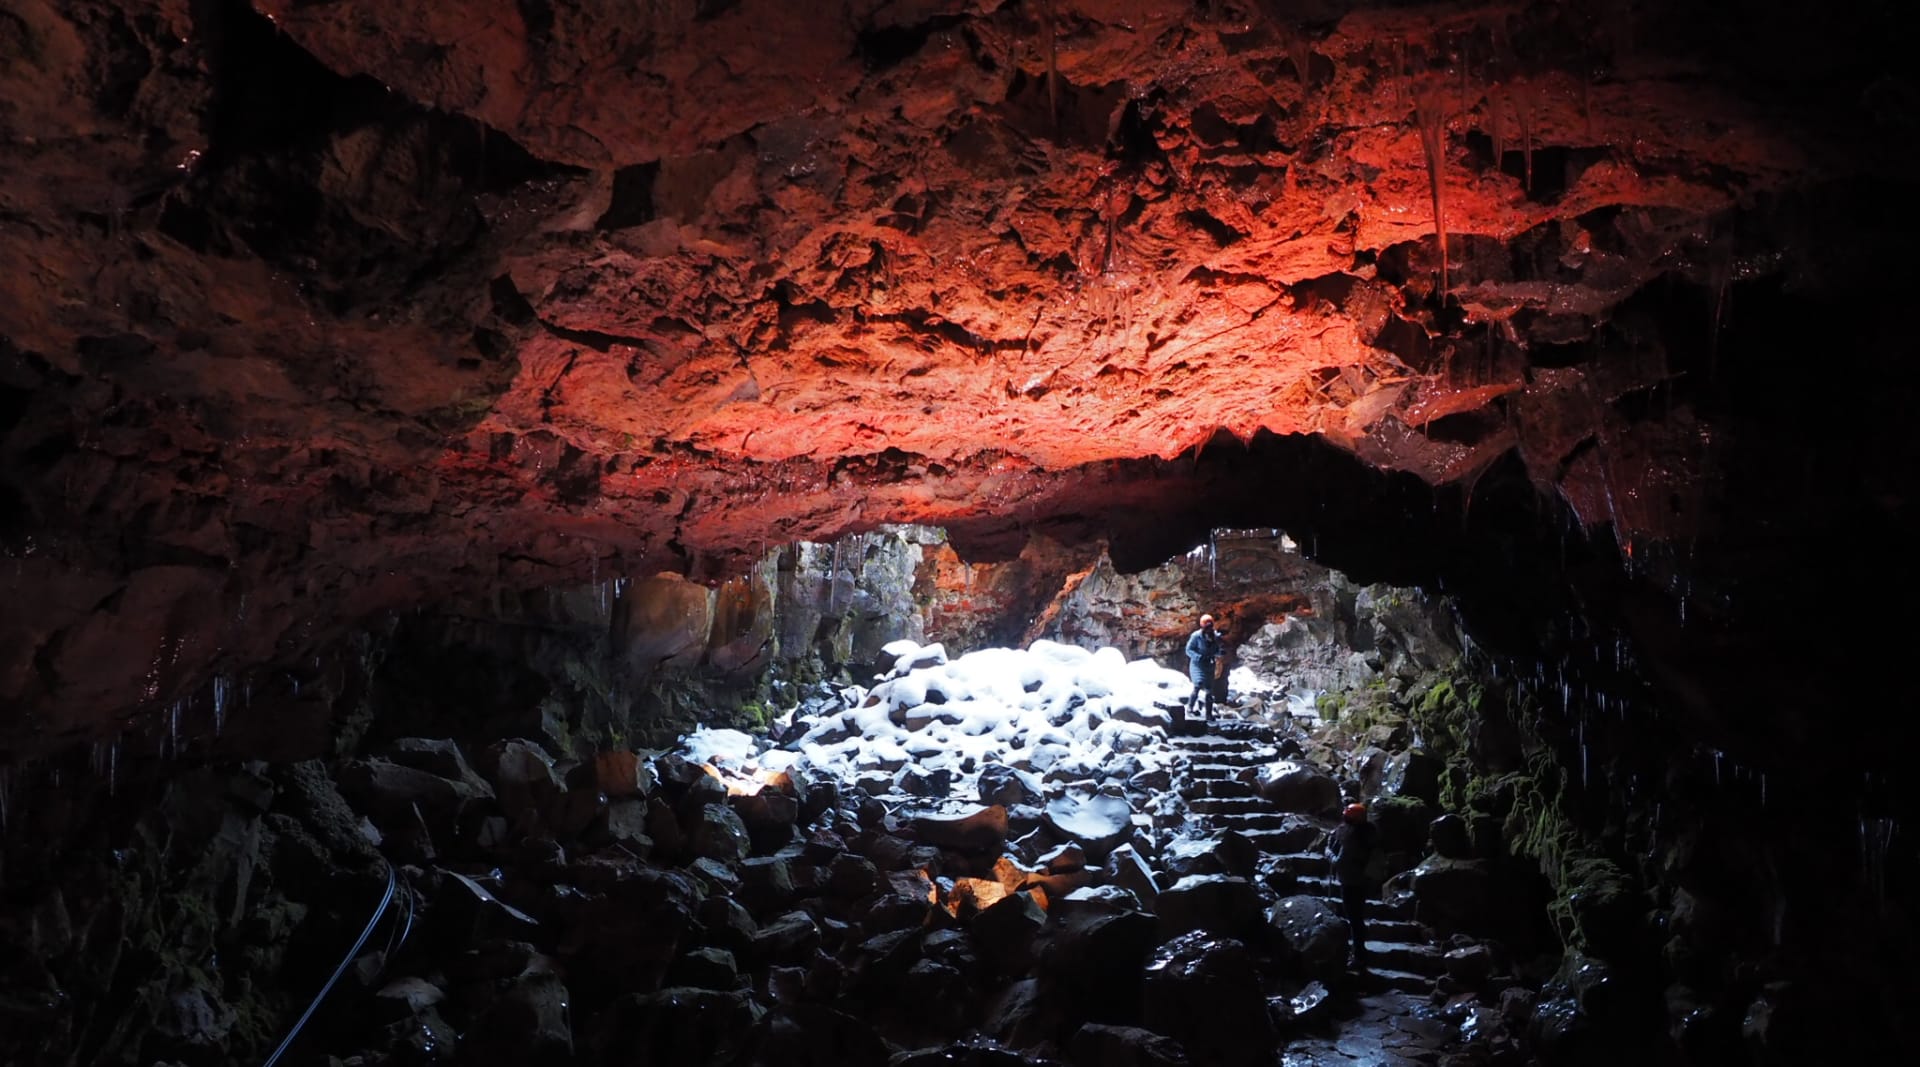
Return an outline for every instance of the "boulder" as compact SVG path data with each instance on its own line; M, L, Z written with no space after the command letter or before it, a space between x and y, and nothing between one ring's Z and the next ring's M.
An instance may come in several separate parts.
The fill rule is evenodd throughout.
M916 764L909 764L897 772L893 780L893 789L903 795L925 798L941 798L947 796L952 784L952 774L948 769L928 770Z
M1132 809L1126 798L1097 793L1090 795L1066 795L1050 801L1043 810L1046 822L1060 837L1079 843L1091 858L1098 859L1105 857L1131 837L1133 832Z
M544 818L563 791L562 783L554 772L552 759L538 744L522 739L510 739L490 745L480 755L478 771L491 783L502 808L511 819Z
M623 846L640 858L646 858L652 850L653 842L646 832L647 811L645 802L634 796L610 801L603 815L601 834L607 842Z
M1260 795L1281 811L1308 814L1320 814L1339 808L1342 792L1333 778L1306 764L1283 760L1253 770L1252 781Z
M1633 1032L1639 1006L1637 993L1622 984L1606 962L1569 951L1553 977L1539 990L1527 1028L1534 1047L1557 1060L1589 1062L1591 1057L1623 1051Z
M789 861L783 856L751 857L740 864L738 871L740 883L738 897L755 913L767 913L784 907L793 901L796 891Z
M821 930L808 912L796 910L785 913L762 925L753 935L751 952L759 963L790 963L805 959L819 946Z
M621 750L596 753L593 764L597 789L612 798L643 797L651 793L657 787L658 779L651 763L637 753Z
M912 825L920 841L933 846L971 852L997 852L1004 844L1008 830L1007 809L999 804L980 807L971 807L951 812L930 813L913 817Z
M1003 765L989 765L980 772L978 781L979 799L981 804L1007 807L1037 801L1041 794L1040 783L1031 775Z
M738 988L743 980L732 951L709 946L694 949L675 960L668 973L668 981L677 986L722 991L728 991Z
M1261 915L1261 904L1258 891L1247 879L1219 874L1188 875L1158 894L1155 904L1162 938L1167 939L1196 930L1223 937L1245 937L1257 933Z
M712 894L732 896L738 893L741 883L740 875L731 867L719 860L700 856L688 864L686 870Z
M1046 923L1047 914L1030 893L1017 892L1009 894L974 916L968 925L981 959L999 974L1010 975L1024 971L1032 963L1034 938Z
M347 761L340 767L337 777L340 790L357 809L385 819L410 814L410 809L418 807L421 813L437 821L457 815L468 802L493 795L484 782L466 783L445 778L431 772L377 758Z
M1460 815L1448 813L1431 821L1428 830L1429 842L1434 852L1441 857L1449 859L1467 859L1473 855L1468 825Z
M657 795L646 800L645 832L653 842L657 852L665 857L674 858L683 855L688 846L687 836L671 806L661 797Z
M475 940L488 935L526 936L540 924L531 916L501 901L488 889L472 878L457 872L436 868L435 873L441 876L440 888L433 898L435 920L451 924L447 928L466 940Z
M1267 919L1283 947L1285 960L1292 971L1301 978L1332 982L1344 975L1351 939L1351 931L1346 921L1318 898L1307 896L1290 896L1277 901L1268 912Z
M1114 849L1107 857L1102 872L1108 884L1118 887L1131 893L1148 906L1152 906L1160 890L1153 871L1133 845L1127 844Z
M1014 1049L1034 1048L1052 1040L1060 1028L1059 1008L1043 999L1040 984L1036 979L1028 978L1010 984L989 1006L983 1021L983 1029ZM937 1062L952 1063L951 1058Z
M595 788L568 791L560 796L549 811L549 825L560 840L573 841L582 837L590 827L600 821L608 806L608 798Z
M1439 805L1440 775L1445 765L1440 759L1421 751L1406 751L1393 756L1389 761L1382 782L1382 789L1387 795L1417 798L1432 806Z
M1457 859L1434 856L1424 859L1412 873L1412 888L1418 921L1444 931L1480 931L1486 929L1492 918L1490 903L1491 880L1484 861Z
M1236 831L1229 830L1211 837L1185 837L1174 840L1161 853L1161 865L1167 875L1176 879L1199 874L1229 874L1248 879L1256 872L1260 850L1246 837Z
M1141 1028L1090 1023L1080 1028L1071 1040L1070 1049L1076 1062L1084 1064L1098 1064L1104 1067L1186 1067L1190 1062L1182 1045L1173 1039Z
M766 1012L748 990L722 991L675 986L650 993L626 996L600 1014L589 1041L593 1054L590 1062L607 1067L631 1064L665 1064L686 1062L693 1049L708 1063L732 1063L743 1052Z
M1195 1062L1228 1065L1270 1065L1274 1055L1274 1036L1266 1002L1252 957L1243 943L1194 931L1176 938L1156 951L1146 971L1144 1024L1152 1030L1173 1037L1183 1045Z
M1056 906L1056 917L1038 951L1036 973L1057 993L1061 1009L1069 1020L1138 1024L1145 967L1157 942L1157 925L1153 916L1130 905L1130 898L1115 899L1090 892L1086 897Z
M899 979L896 1002L910 1007L902 1014L910 1017L909 1032L934 1040L956 1037L964 1028L974 988L962 971L950 965L923 958L913 962Z
M558 975L551 972L528 972L496 985L494 994L476 1016L476 1023L464 1042L465 1049L481 1063L501 1065L568 1061L573 1054L573 1040L568 991Z
M385 983L374 995L374 1010L381 1018L396 1019L410 1017L444 1002L447 997L446 990L420 977L401 977Z
M832 895L842 898L856 898L865 896L875 891L880 882L880 875L876 866L865 858L843 853L834 859L829 868L828 890Z
M464 786L477 795L493 796L492 789L472 768L459 746L450 739L400 738L388 745L387 755L394 763L424 771Z
M1448 950L1443 957L1443 962L1449 976L1466 986L1477 986L1487 981L1492 976L1495 960L1492 952L1486 945L1468 945Z
M737 814L726 804L707 804L699 807L685 825L688 846L694 856L713 859L722 863L736 864L747 856L751 847L751 841L745 825Z
M1329 987L1320 981L1308 981L1298 992L1290 996L1269 997L1269 1012L1276 1022L1291 1026L1314 1023L1332 1014L1333 1001Z
M708 945L726 950L736 958L750 949L758 929L757 923L743 905L728 897L716 897L705 898L698 906L698 919L704 931L704 940Z
M800 813L800 803L793 795L767 787L758 793L728 797L728 802L747 830L753 851L757 853L771 853L793 841Z
M796 992L790 1002L782 1003L775 1013L762 1022L747 1062L758 1065L790 1065L794 1067L841 1067L888 1067L890 1050L868 1021L820 1003L809 1003L794 999L805 994ZM792 987L792 979L783 977L779 985Z
M1036 865L1051 874L1063 874L1084 870L1088 864L1085 852L1077 843L1068 842L1037 856Z

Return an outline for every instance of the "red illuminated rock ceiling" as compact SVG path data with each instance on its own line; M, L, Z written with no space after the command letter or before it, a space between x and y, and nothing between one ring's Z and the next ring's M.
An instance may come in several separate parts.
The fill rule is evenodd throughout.
M1592 523L1650 537L1684 534L1711 428L1670 397L1659 419L1623 415L1621 398L1654 397L1684 370L1667 325L1621 312L1656 285L1699 293L1701 337L1734 280L1810 275L1819 265L1754 214L1852 165L1843 124L1803 116L1709 49L1678 14L1625 3L1154 3L1135 1L468 0L442 3L17 0L0 19L0 313L13 591L37 611L5 625L0 698L36 707L56 692L82 720L156 699L228 658L287 655L313 611L349 618L474 581L577 581L591 566L717 570L765 545L892 521L1011 526L1153 505L1175 458L1225 434L1317 434L1377 466L1456 483L1516 450L1536 483ZM99 670L105 648L136 648L124 669Z

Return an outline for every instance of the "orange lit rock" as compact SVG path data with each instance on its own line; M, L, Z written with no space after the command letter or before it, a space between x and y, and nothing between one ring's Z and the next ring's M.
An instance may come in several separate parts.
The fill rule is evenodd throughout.
M1247 501L1244 485L1199 483L1182 457L1266 435L1317 435L1376 467L1466 486L1507 455L1591 523L1637 538L1687 538L1696 528L1714 429L1686 411L1630 419L1621 404L1685 377L1668 330L1620 313L1637 295L1675 284L1722 295L1733 277L1818 283L1820 265L1771 205L1881 166L1877 138L1854 143L1822 107L1780 108L1775 85L1664 45L1683 7L1636 6L1633 51L1586 22L1580 5L1325 4L1305 30L1270 6L1111 0L1062 8L1056 78L1049 78L1028 4L810 5L750 0L715 7L267 0L192 16L178 0L30 5L31 56L0 67L0 204L0 388L5 388L6 555L34 617L0 622L0 745L23 749L192 696L223 665L301 661L356 621L475 588L522 590L667 571L697 583L738 576L767 545L905 521L953 526L981 556L1013 557L1035 529L1071 543L1126 530L1174 538ZM700 657L751 671L765 636L741 625L765 591L747 582L718 597L670 578L634 591L619 622L640 667ZM960 621L1017 610L1014 581L968 582L944 569L936 609ZM1440 151L1430 174L1414 104L1419 81ZM1441 292L1434 186L1447 233L1449 292ZM1743 57L1744 70L1792 69L1791 52ZM1311 36L1311 77L1288 73L1300 34ZM882 59L863 36L883 30L905 42Z

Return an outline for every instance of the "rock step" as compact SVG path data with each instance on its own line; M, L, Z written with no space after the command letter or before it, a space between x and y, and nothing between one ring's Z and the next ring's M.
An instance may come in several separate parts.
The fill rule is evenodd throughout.
M1295 873L1295 884L1300 892L1326 897L1339 897L1341 888L1336 877L1326 873L1327 867L1323 862L1319 873Z
M1169 746L1186 752L1250 754L1259 756L1269 761L1278 758L1278 749L1272 745L1246 739L1202 735L1172 736L1168 741Z
M1399 921L1410 922L1415 919L1414 906L1411 901L1396 906L1377 899L1367 901L1367 919L1370 925L1376 922L1387 921ZM1339 896L1307 893L1324 903L1337 914L1344 916L1344 908Z
M1435 980L1428 976L1415 973L1375 967L1369 965L1363 973L1362 981L1375 987L1402 992L1424 994L1432 990Z
M1258 795L1256 790L1250 785L1231 778L1206 778L1194 779L1190 778L1178 784L1181 793L1190 800L1199 797L1254 797Z
M1230 796L1208 795L1188 800L1191 811L1200 814L1280 814L1263 798L1256 796Z
M1331 861L1328 855L1322 851L1280 853L1276 855L1277 864L1282 870L1295 875L1326 874L1330 868Z
M1432 947L1430 936L1425 926L1415 921L1392 919L1380 919L1370 917L1366 925L1367 933L1383 941L1409 943Z
M1242 765L1214 762L1190 762L1185 769L1190 778L1197 780L1224 781L1233 781L1238 773L1245 769Z
M1285 813L1264 810L1258 811L1215 813L1207 816L1208 823L1216 830L1233 830L1244 835L1254 831L1279 830L1287 826L1287 817Z
M1291 830L1283 831L1268 829L1241 830L1261 852L1272 855L1281 855L1290 854L1291 850L1298 847L1299 833Z
M1232 777L1250 768L1258 768L1269 762L1256 754L1224 752L1186 752L1189 770L1197 766L1209 768L1200 775Z
M1425 975L1434 978L1444 974L1446 969L1442 951L1431 944L1396 941L1378 941L1370 939L1365 942L1369 965L1380 964L1390 969ZM1375 924L1369 923L1367 933L1373 933Z
M1243 745L1251 742L1269 744L1273 743L1278 735L1272 727L1243 721L1217 712L1210 720L1192 716L1187 719L1187 725L1194 733L1180 735L1175 739L1228 741Z

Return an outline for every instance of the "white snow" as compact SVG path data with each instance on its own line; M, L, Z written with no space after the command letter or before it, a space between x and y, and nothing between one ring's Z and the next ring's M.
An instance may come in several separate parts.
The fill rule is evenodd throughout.
M1049 795L1060 796L1071 781L1086 790L1120 770L1157 769L1163 759L1149 742L1165 736L1172 714L1192 689L1184 675L1147 659L1129 661L1116 648L1090 650L1042 639L1027 649L989 648L949 659L943 646L902 640L883 648L895 669L869 690L846 690L850 708L796 721L801 734L776 750L764 741L734 730L696 730L682 742L686 758L738 773L793 769L851 782L877 774L895 774L911 763L926 772L950 771L955 796L974 800L981 769L1002 764L1043 780Z

